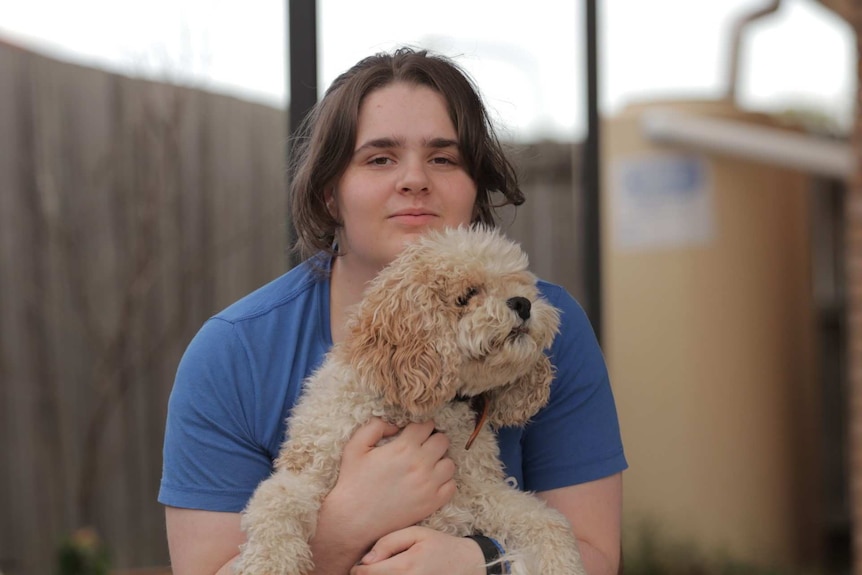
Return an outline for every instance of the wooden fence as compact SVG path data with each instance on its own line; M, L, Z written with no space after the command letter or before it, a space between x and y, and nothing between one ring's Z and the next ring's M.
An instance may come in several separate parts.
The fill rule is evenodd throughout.
M0 44L0 465L0 571L5 575L52 573L55 551L62 538L80 526L94 526L106 541L118 569L168 564L162 508L156 503L166 405L176 365L187 342L209 315L287 269L285 248L284 111L197 90L124 77L60 62ZM578 209L570 188L572 146L523 146L515 155L523 170L529 200L524 209L503 216L503 225L529 249L537 273L581 293Z
M62 535L82 525L94 525L109 543L116 565L137 566L167 563L162 511L156 503L166 402L177 361L187 341L209 314L284 270L284 115L281 111L199 91L132 79L63 63L4 46L0 51L0 386L0 567L4 573L40 574L52 572L53 552Z

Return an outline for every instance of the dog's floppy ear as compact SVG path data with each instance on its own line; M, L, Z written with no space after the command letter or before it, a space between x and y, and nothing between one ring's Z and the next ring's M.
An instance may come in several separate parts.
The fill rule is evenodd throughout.
M526 424L548 401L550 393L550 387L553 376L553 369L548 358L543 355L541 360L537 362L532 370L519 379L505 386L487 391L487 398L489 402L488 415L489 424L495 428L506 426Z
M452 352L454 342L445 329L448 315L441 309L439 300L429 285L396 276L386 275L374 284L366 294L350 326L350 335L347 343L349 359L364 384L373 392L383 397L386 403L404 409L408 415L421 419L428 416L451 397L457 385L458 366L453 364L457 355Z

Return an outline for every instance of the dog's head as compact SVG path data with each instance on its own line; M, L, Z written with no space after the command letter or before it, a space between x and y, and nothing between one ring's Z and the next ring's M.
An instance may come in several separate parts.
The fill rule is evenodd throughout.
M559 312L538 295L535 277L527 270L528 260L520 247L495 230L474 227L432 232L413 242L371 283L350 322L346 351L362 382L391 405L401 408L417 420L432 416L438 408L457 397L484 394L489 404L488 421L494 427L523 424L547 402L553 373L545 351L550 346L559 326Z

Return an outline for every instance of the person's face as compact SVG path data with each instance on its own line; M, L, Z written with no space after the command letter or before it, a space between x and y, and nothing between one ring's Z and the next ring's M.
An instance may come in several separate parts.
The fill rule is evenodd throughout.
M373 91L364 100L360 108L353 156L342 176L328 196L329 207L342 224L337 236L340 250L351 263L375 272L393 260L409 241L428 230L469 224L473 217L477 190L463 163L455 129L448 115L444 98L437 92L427 87L403 83L395 83Z

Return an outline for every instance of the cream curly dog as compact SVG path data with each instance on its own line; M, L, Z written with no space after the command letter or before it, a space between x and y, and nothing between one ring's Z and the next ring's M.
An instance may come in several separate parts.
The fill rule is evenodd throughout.
M526 423L547 401L553 372L545 351L550 345L559 326L559 313L538 295L535 278L527 269L528 259L518 246L494 230L462 228L427 234L411 244L372 282L350 320L346 340L332 348L320 369L307 381L303 396L292 412L287 435L271 477L260 484L243 514L242 525L247 537L235 571L241 574L305 574L314 568L309 542L315 530L320 503L336 483L343 447L356 429L376 415L400 426L430 419L451 439L449 455L456 465L457 492L451 501L420 524L457 536L480 533L502 542L513 574L570 575L583 572L575 540L565 518L532 494L521 492L506 483L493 428Z

